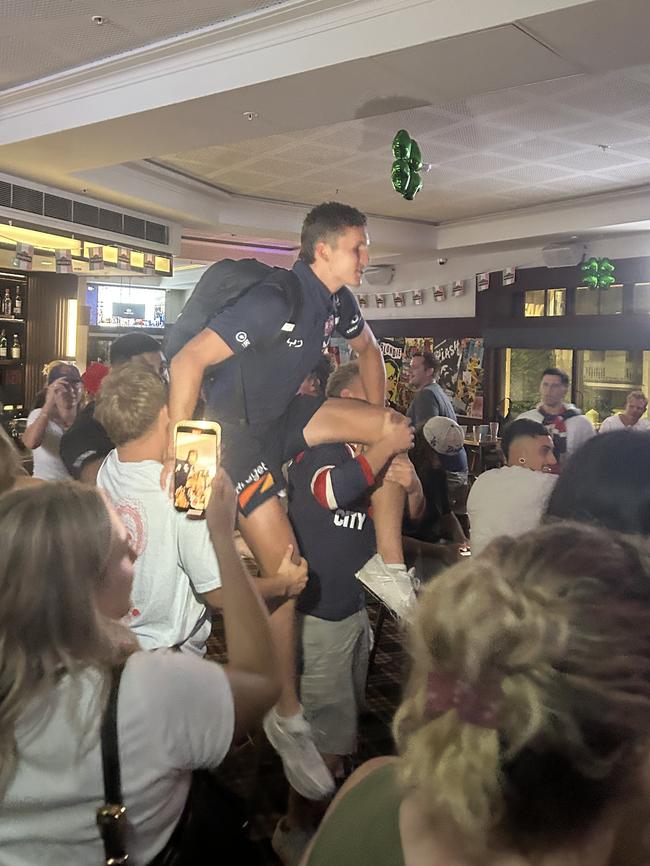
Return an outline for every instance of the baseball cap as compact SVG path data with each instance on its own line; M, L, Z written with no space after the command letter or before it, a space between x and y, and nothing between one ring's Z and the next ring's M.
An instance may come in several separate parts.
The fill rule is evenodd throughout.
M151 336L145 333L129 333L119 337L111 344L109 352L110 364L114 365L128 362L132 357L142 354L152 352L161 352L161 344Z
M424 425L422 431L424 437L431 447L440 455L450 455L457 454L463 446L464 442L463 433L460 426L452 419L445 416L436 416L429 419Z
M81 383L81 376L77 367L71 364L60 364L53 367L49 372L47 380L48 386L58 379L64 379L72 383Z

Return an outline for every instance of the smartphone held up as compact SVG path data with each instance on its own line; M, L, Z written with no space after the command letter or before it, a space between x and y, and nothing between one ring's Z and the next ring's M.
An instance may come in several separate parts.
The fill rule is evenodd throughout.
M215 422L185 420L178 423L175 428L174 447L174 503L176 510L186 512L192 517L204 516L210 498L211 484L219 466L221 431L219 424Z

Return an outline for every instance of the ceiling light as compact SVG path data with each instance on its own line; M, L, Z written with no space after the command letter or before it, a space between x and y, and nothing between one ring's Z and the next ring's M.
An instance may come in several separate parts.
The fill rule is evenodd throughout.
M243 111L243 116L246 120L250 122L259 117L258 113L257 112L249 111Z
M106 17L105 17L101 15L94 15L91 17L91 21L95 24L99 26L104 25L107 21Z

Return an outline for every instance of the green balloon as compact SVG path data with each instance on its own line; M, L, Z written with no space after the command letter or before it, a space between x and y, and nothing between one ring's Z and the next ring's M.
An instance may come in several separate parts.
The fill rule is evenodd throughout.
M404 195L409 185L411 178L411 173L407 159L396 159L393 163L391 173L391 179L394 190L400 194Z
M409 201L413 200L422 187L422 180L419 174L415 171L411 171L410 179L406 189L403 194L404 198Z
M600 272L604 274L613 274L615 270L615 267L609 259L603 258L600 263Z
M600 276L599 282L600 288L607 289L615 283L615 278L611 275L606 274Z
M392 149L395 160L408 160L411 154L412 142L410 135L405 129L400 129L396 134L393 140Z
M589 274L597 274L599 265L598 259L592 257L588 260L583 263L582 268L582 272Z
M591 274L586 276L584 280L584 284L588 287L594 289L598 287L598 276L594 274Z
M416 140L411 140L411 148L409 161L409 165L412 172L420 172L423 166L422 158L420 146Z

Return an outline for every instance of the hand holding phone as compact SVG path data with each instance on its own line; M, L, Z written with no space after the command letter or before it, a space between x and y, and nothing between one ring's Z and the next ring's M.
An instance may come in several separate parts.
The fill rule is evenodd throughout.
M210 497L212 481L216 474L220 460L220 449L221 427L215 422L186 420L178 423L175 428L174 451L174 505L176 510L186 512L191 516L204 516Z

